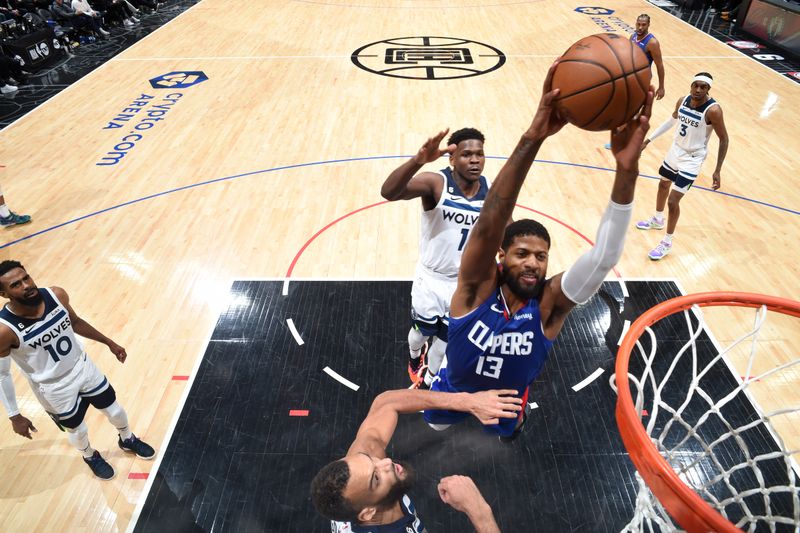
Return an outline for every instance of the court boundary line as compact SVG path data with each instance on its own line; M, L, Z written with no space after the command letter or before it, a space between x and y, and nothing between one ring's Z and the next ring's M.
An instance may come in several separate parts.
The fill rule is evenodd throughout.
M160 452L152 465L147 479L129 520L125 533L132 533L139 519L163 460L166 455L168 446L187 401L205 354L209 347L219 318L224 310L221 310L206 337L206 341L202 344L200 353L196 356L194 364L188 380L184 381L184 390L174 412L170 423L159 448ZM228 293L232 293L235 279L231 279L229 284ZM164 390L165 395L167 388L176 384L170 379Z
M72 88L81 84L81 82L88 78L107 65L111 64L115 60L115 56L104 62L74 82L69 84L52 96L28 112L9 123L5 126L0 131L4 132L47 104L60 96ZM164 24L160 26L149 34L121 52L120 54L126 53L134 48L144 41L148 39L157 32L166 27L185 14L204 2L206 0L198 0L197 3L180 13Z
M260 61L265 60L319 59L350 59L354 56L351 54L344 54L340 55L301 55L291 56L272 55L234 56L183 56L167 57L163 56L155 57L146 57L128 58L114 56L105 63L112 62L158 61L197 60L256 60ZM749 57L742 54L736 54L728 56L664 56L664 58L682 60L705 59L733 59L737 60ZM550 58L555 59L560 54L503 54L507 58Z

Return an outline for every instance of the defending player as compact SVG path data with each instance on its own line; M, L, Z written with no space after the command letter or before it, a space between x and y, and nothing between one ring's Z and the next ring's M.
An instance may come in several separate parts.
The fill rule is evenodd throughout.
M716 167L712 176L712 190L718 190L721 185L721 170L727 152L729 141L721 107L709 94L713 79L708 72L700 72L693 78L690 95L678 99L673 115L654 131L650 138L643 142L642 151L652 141L679 123L675 131L673 143L659 170L660 178L656 202L656 213L649 219L640 221L635 225L639 230L664 229L664 208L666 204L669 209L666 233L663 239L648 255L651 260L660 260L671 252L674 234L680 214L680 201L693 185L707 156L707 149L712 130L717 133L719 144Z
M449 137L447 150L440 150L439 145L449 130L444 130L426 141L415 156L392 172L382 186L381 195L391 201L420 198L422 205L419 255L412 290L412 325L408 334L409 352L409 374L415 385L427 388L438 371L445 354L450 300L455 289L461 255L490 186L482 173L485 162L483 133L473 128L465 128L455 132ZM448 152L451 167L435 172L421 172L415 175L424 164L435 161ZM427 341L428 347L427 354L422 353Z
M549 350L574 305L586 302L597 290L622 253L636 185L641 144L647 129L653 101L652 87L641 114L611 134L612 149L617 165L610 201L600 222L595 245L566 272L546 279L550 241L546 228L532 220L520 220L506 226L532 162L545 139L559 131L566 124L553 110L552 102L560 90L550 88L557 61L548 71L540 104L531 124L500 171L487 196L479 218L463 253L457 287L452 300L446 366L430 388L437 391L466 392L501 388L520 390L523 402L527 402L528 387L541 370ZM438 430L463 420L467 415L439 410L425 410L425 420ZM516 420L503 420L488 429L504 438L515 438L525 418L523 414ZM499 250L500 265L495 262Z
M0 311L0 399L6 408L15 432L29 439L36 430L31 421L22 415L17 407L14 387L10 372L10 359L14 359L30 383L32 391L45 410L60 428L68 431L68 440L82 455L84 460L98 479L109 480L115 476L114 470L97 451L90 446L84 417L89 405L99 409L119 431L118 447L145 459L152 459L155 455L153 448L134 435L130 430L126 413L116 400L115 391L106 378L88 357L76 334L106 344L119 361L124 363L127 357L125 349L101 333L77 315L70 305L67 293L58 286L40 290L21 264L16 261L7 260L0 263L0 295L11 301Z

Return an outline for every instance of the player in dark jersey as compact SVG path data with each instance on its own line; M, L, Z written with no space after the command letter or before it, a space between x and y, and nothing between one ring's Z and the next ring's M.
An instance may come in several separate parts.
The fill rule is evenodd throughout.
M636 21L635 31L631 36L631 41L642 49L646 54L651 65L655 63L659 82L655 94L655 99L659 100L665 96L665 73L660 45L660 43L653 34L649 32L650 20L650 16L646 14L640 14Z
M589 300L621 256L626 230L631 218L641 145L648 129L653 99L652 86L640 114L611 134L611 144L617 167L610 201L600 223L595 245L566 272L546 279L550 241L547 231L539 222L523 219L506 226L524 181L541 144L564 126L565 122L553 110L552 103L559 89L550 90L556 61L547 74L541 101L532 123L499 173L488 193L481 213L463 252L456 290L452 299L446 367L433 382L431 390L451 392L472 392L491 389L515 389L523 400L527 400L528 386L541 370L549 349L573 307ZM425 419L436 430L467 418L464 414L438 410L426 410ZM515 438L525 418L522 413L517 421L504 420L486 429L504 438ZM500 265L495 261L499 250Z
M453 394L413 389L387 391L376 397L345 457L323 467L311 483L312 500L318 512L332 521L332 531L339 532L422 533L426 530L407 494L413 483L413 471L409 466L386 457L386 448L395 430L399 414L419 412L424 409L448 409L474 415L484 424L495 424L501 419L516 420L522 404L512 390L492 390L469 394ZM460 510L469 507L467 514L478 533L494 533L499 531L488 506L465 481L445 478L439 486L439 493L445 502Z

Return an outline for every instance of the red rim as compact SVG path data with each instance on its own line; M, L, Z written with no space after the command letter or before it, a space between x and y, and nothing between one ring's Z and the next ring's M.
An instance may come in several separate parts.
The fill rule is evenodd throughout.
M758 308L765 304L772 311L800 318L800 303L789 299L753 293L735 292L707 292L683 296L671 299L654 306L639 317L630 327L618 350L616 365L616 381L618 392L616 419L623 441L633 463L651 490L675 521L688 532L718 531L723 532L741 532L681 480L671 466L663 459L647 434L634 406L627 373L630 356L636 342L648 327L666 317L697 305L701 307L714 306L729 306Z

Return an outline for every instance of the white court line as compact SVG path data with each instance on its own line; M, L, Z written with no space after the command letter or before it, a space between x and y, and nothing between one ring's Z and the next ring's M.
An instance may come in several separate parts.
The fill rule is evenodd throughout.
M585 387L591 383L599 377L604 373L604 369L598 367L592 374L577 384L572 386L573 391L577 392Z
M28 117L37 110L60 97L63 99L63 94L82 84L81 82L94 75L103 68L112 63L115 58L110 59L101 64L93 70L89 72L78 80L68 85L62 90L57 93L7 125L2 131L7 131L10 127L14 126L23 119ZM121 53L128 53L147 39L157 32L170 25L176 20L201 4L202 0L177 15L172 19L132 45ZM91 87L88 82L85 83Z
M166 56L160 57L113 57L108 62L164 61L189 60L193 61L234 60L254 61L269 60L321 59L350 59L353 55L347 54L345 55L283 55L279 56L271 55L233 56L174 56L170 57ZM663 56L669 59L743 59L747 57L742 55L732 55L728 56ZM506 54L505 58L556 58L559 54Z
M301 337L295 327L293 320L290 317L286 322L292 334L298 345L302 346L304 343L303 339Z
M625 320L622 332L618 341L617 344L619 346L626 335L630 327L631 323L629 320Z
M287 296L288 294L289 280L290 282L289 278L286 278L283 283L282 294L283 296Z
M333 370L326 366L323 371L336 380L355 391L359 390L360 386L355 384L337 373Z
M624 280L620 279L619 281L620 285L624 298L628 298L629 294L627 286Z

